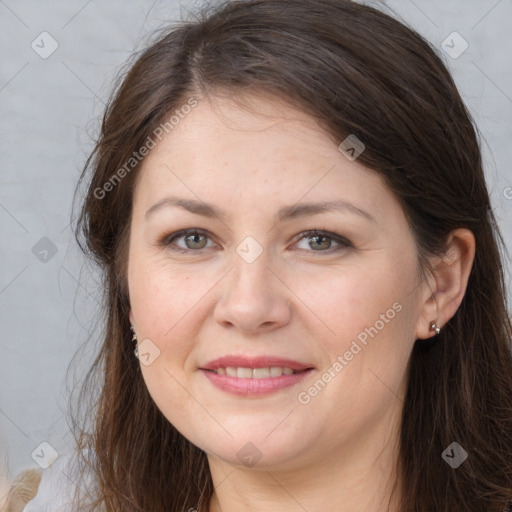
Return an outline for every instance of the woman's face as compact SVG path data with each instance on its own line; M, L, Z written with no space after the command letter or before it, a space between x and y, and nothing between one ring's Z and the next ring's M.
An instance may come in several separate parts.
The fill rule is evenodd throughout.
M146 157L135 192L129 249L128 279L132 322L138 335L142 375L153 400L165 416L182 434L216 460L249 467L256 463L262 468L287 468L325 460L396 433L402 404L406 365L421 322L421 307L426 291L417 280L417 252L404 213L380 176L347 157L313 119L275 99L247 96L265 117L217 96L213 105L202 99ZM186 228L198 233L177 234Z

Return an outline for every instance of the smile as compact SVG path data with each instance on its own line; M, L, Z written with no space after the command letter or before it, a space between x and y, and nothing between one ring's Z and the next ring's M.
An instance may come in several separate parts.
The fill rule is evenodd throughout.
M283 375L290 375L300 372L288 367L260 367L256 368L240 367L227 367L220 367L213 371L217 374L246 379L254 378L255 379L260 379L272 377L279 377Z
M274 393L297 384L307 375L314 370L312 368L301 370L293 370L287 367L265 367L259 368L237 367L220 367L214 370L200 369L213 386L224 392L234 395L248 397L252 396L257 397Z

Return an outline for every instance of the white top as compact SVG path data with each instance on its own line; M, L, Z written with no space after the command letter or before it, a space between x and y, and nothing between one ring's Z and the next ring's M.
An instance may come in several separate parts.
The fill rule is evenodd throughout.
M75 453L61 455L53 462L49 468L45 469L41 472L42 477L35 497L30 501L26 505L22 512L74 512L75 509L70 508L72 503L77 483L76 457ZM90 480L90 474L86 478L89 485Z

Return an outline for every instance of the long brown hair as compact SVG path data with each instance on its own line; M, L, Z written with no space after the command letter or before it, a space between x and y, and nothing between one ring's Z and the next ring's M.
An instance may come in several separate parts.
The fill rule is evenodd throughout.
M403 483L401 512L503 511L512 497L512 335L500 249L505 248L491 206L482 168L479 135L448 71L434 48L416 32L376 9L347 0L237 0L202 8L193 20L180 21L165 29L136 59L118 83L105 112L98 141L83 170L79 185L87 179L88 186L75 233L80 246L100 267L103 277L105 322L100 350L81 390L74 422L77 448L89 448L87 462L93 469L98 492L89 509L102 505L107 511L207 511L213 488L206 455L181 435L156 407L145 386L131 340L126 272L133 192L140 163L125 164L170 116L191 99L251 90L274 95L316 118L336 145L353 133L367 146L357 160L381 175L402 205L413 232L423 269L429 255L443 253L448 232L463 227L472 230L476 240L476 254L465 296L456 314L430 343L416 342L409 361L407 390L400 432L399 473ZM470 455L456 470L442 460L442 452L455 441Z

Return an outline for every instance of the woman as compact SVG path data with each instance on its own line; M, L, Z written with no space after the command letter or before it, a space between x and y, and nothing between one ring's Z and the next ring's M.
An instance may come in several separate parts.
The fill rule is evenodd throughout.
M136 59L106 110L99 140L82 176L92 173L78 223L77 240L104 271L106 324L103 344L81 395L84 402L98 378L101 384L100 396L90 399L91 422L75 425L81 469L70 477L75 489L73 510L230 512L235 510L414 511L505 511L512 499L512 382L511 329L499 249L500 235L489 201L478 142L472 120L445 66L430 45L411 29L375 9L345 0L250 0L224 3L193 22L183 22L165 33ZM36 510L37 496L24 510Z

